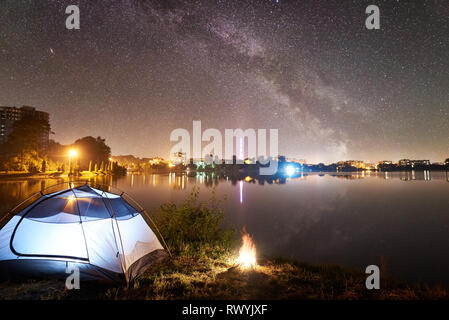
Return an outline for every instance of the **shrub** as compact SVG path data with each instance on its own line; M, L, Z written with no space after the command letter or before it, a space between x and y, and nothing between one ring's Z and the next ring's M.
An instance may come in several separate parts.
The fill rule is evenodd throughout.
M177 205L171 202L162 205L156 212L155 219L161 233L171 250L178 252L190 248L197 248L208 245L230 246L233 236L233 230L225 229L223 227L224 211L220 208L221 202L216 197L215 190L212 191L212 196L208 202L199 202L199 187L194 187L191 193L182 205Z

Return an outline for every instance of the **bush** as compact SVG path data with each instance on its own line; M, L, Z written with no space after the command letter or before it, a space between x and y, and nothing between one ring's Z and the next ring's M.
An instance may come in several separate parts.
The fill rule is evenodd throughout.
M161 233L171 250L178 252L191 248L197 249L205 245L212 246L217 245L229 247L232 242L234 231L223 228L224 211L220 207L221 201L217 200L215 192L213 189L211 199L207 202L199 202L199 187L194 187L191 193L182 205L179 206L172 202L164 204L156 211L155 219Z

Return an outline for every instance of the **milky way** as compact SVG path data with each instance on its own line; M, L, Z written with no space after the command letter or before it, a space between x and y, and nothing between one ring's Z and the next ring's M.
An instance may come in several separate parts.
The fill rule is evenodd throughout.
M104 136L115 154L168 157L170 132L177 127L191 129L192 120L201 120L204 128L279 128L280 153L312 162L351 159L373 161L404 158L425 158L438 162L449 156L449 4L445 1L375 1L380 8L381 30L365 29L365 8L374 1L190 1L186 2L174 1L39 1L5 0L0 3L0 105L32 105L50 113L55 140L68 144L85 135ZM80 30L67 30L65 8L71 4L79 4L81 16Z

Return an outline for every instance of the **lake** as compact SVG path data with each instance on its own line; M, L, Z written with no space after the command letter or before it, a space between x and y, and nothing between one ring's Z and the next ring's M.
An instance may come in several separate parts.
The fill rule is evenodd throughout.
M201 199L206 200L210 198L213 189L219 199L227 198L223 203L226 214L226 223L240 229L245 225L248 232L253 235L259 255L293 258L310 263L336 264L364 270L367 265L374 264L381 266L381 272L405 280L449 284L449 179L446 172L415 172L375 173L350 173L302 174L297 177L279 180L259 180L248 177L242 180L219 177L214 174L176 174L130 175L122 177L99 177L92 180L97 183L110 184L128 193L150 212L168 200L181 204L195 186L199 186ZM0 181L0 212L4 213L27 195L61 182L65 179L13 179Z

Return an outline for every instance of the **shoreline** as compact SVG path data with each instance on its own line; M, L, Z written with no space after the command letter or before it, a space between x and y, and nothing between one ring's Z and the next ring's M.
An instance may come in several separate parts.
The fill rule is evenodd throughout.
M141 175L164 174L176 173L185 174L203 173L208 174L216 173L232 175L246 174L251 175L257 175L255 171L242 169L237 171L231 171L216 169L218 170L167 170L143 172L144 171L129 171L124 175ZM449 169L442 169L438 168L438 169L393 170L384 171L376 170L341 171L323 170L304 170L296 173L293 175L314 173L319 174L346 174L379 173L399 173L420 172L427 171L434 172L449 173ZM32 179L45 178L66 178L70 176L68 174L59 172L32 173L26 172L14 172L8 173L4 172L0 172L0 179L21 178L28 178ZM72 177L79 178L85 178L103 176L117 176L117 175L105 172L95 172L83 171L79 174L73 174ZM279 175L279 173L272 175L264 175L267 177L274 177Z
M69 175L65 173L57 172L34 173L18 172L10 173L0 172L0 180L25 178L30 179L49 179L70 178L68 177L77 178L87 178L103 176L113 176L113 174L106 173L102 172L92 172L84 171L77 175Z
M379 290L368 290L365 285L367 275L360 271L335 265L313 265L298 261L278 258L263 259L255 269L242 270L234 265L235 251L229 251L219 247L206 247L198 251L181 253L162 262L150 266L131 286L121 285L103 285L85 282L81 284L80 290L67 290L63 280L32 280L21 282L2 282L0 288L0 299L53 300L93 299L106 300L183 300L187 299L220 300L249 300L258 299L281 300L287 299L314 300L396 300L449 299L449 287L441 285L429 285L422 283L409 283L381 276Z

